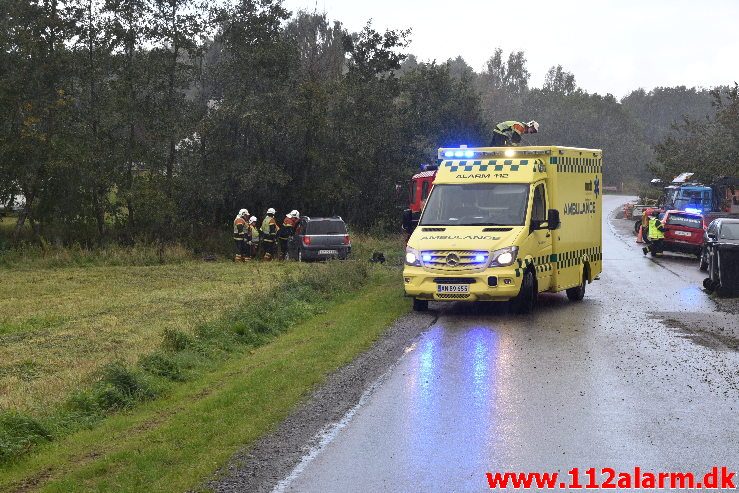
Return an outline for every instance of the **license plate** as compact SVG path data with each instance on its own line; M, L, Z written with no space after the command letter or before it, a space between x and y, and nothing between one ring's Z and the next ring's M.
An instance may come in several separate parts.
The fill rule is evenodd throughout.
M675 234L679 236L691 236L691 234L690 232L682 231L675 231Z
M336 250L319 250L318 254L319 253L321 255L334 255L338 254L338 251Z
M437 284L437 293L469 293L469 284Z

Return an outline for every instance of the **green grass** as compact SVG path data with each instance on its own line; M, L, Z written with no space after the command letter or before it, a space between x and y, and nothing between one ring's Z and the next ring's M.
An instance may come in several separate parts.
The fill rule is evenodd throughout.
M3 270L0 286L0 409L36 413L42 413L51 406L65 400L72 391L91 382L101 367L116 360L131 364L160 347L165 330L175 330L190 333L198 326L215 320L243 303L256 293L269 291L285 279L288 272L304 272L306 266L294 264L235 264L228 262L191 262L177 264L119 267L106 266L51 268L21 267Z
M308 309L313 315L295 325L287 332L259 348L237 352L209 371L175 386L161 397L105 419L97 426L39 446L37 453L0 469L0 490L85 491L182 491L197 487L238 450L274 428L307 393L324 379L327 373L350 361L360 352L369 347L391 321L408 310L396 272L390 269L375 269L370 272L372 282L354 294L345 294L333 301L315 305L317 295L296 294L290 305ZM181 334L170 337L168 355L185 353L203 336L219 328L239 326L234 316L204 326L204 333L178 340ZM319 275L302 285L316 291L327 280ZM232 330L234 335L253 326L247 323ZM33 423L19 422L15 426L33 430ZM126 374L116 376L135 387ZM244 316L242 311L231 315ZM45 430L36 430L41 437Z

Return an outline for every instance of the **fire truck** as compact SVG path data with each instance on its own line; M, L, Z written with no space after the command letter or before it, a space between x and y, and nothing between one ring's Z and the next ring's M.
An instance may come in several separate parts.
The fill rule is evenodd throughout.
M438 165L421 164L420 171L412 176L408 191L408 208L403 211L403 228L409 238L410 234L417 224L426 201L431 191L438 169Z

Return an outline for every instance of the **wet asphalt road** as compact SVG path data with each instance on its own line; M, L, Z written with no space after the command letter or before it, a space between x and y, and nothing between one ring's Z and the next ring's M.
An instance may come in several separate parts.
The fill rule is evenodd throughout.
M604 270L601 280L589 285L584 303L569 303L563 293L542 296L536 313L526 317L510 315L501 305L440 305L437 322L409 344L404 354L346 420L344 424L277 486L276 491L302 492L397 491L487 491L485 471L567 471L573 467L612 467L618 470L645 469L701 472L715 465L739 468L739 355L736 348L739 317L708 297L699 287L703 276L687 258L667 258L655 261L643 257L631 237L611 224L604 213ZM605 196L603 209L610 212L626 200L622 197Z

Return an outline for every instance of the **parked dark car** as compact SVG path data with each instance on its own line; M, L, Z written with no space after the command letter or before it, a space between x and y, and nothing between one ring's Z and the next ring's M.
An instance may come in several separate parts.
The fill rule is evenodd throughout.
M313 260L322 260L334 258L344 260L351 254L351 243L346 224L340 216L317 218L304 216L298 223L295 235L288 244L288 258L300 261Z
M665 228L665 237L663 241L663 249L666 251L681 252L696 255L700 258L704 234L704 227L703 216L699 214L676 210L669 210L664 215L663 221Z
M704 281L704 287L709 291L718 291L728 294L739 294L739 219L720 218L711 222L705 233L700 268L708 271L708 277Z

